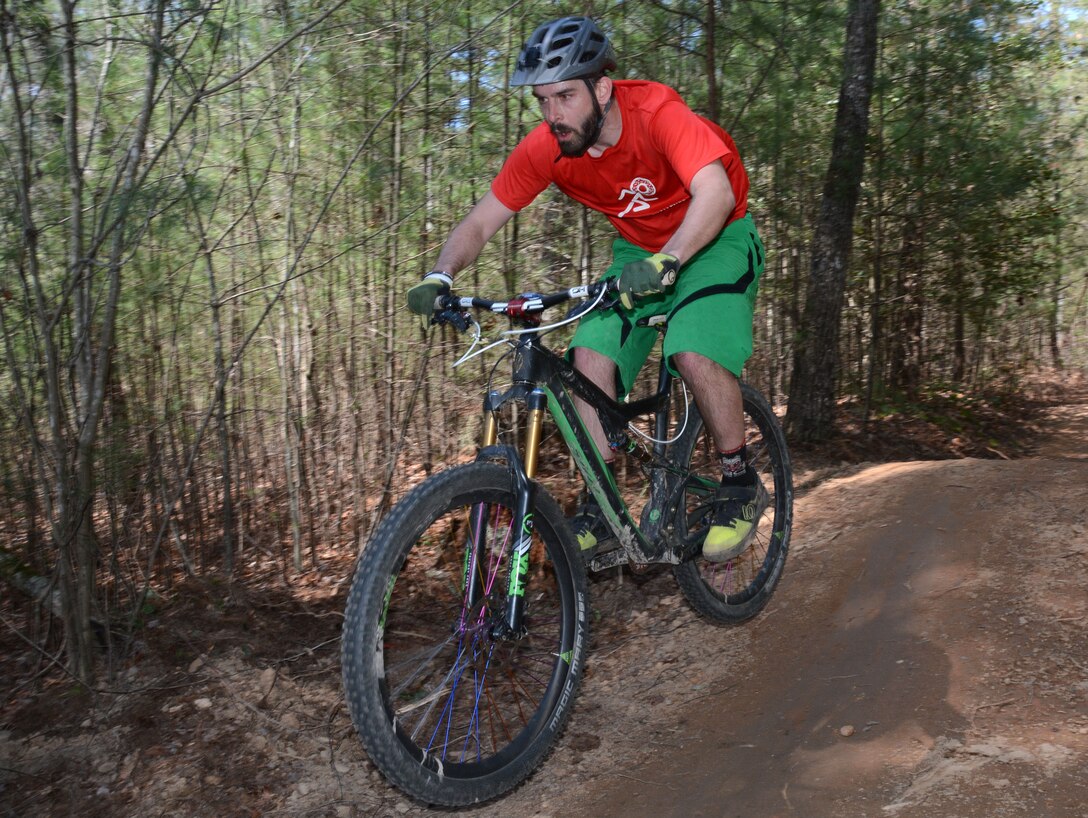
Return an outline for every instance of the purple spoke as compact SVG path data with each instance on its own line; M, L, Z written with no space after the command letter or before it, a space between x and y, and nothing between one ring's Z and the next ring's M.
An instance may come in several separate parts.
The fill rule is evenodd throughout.
M475 733L477 750L476 761L480 760L482 752L482 744L479 733L479 704L485 687L491 660L494 649L494 642L487 652L487 659L481 674L477 673L473 675L476 681L476 692L473 709L462 753L462 762L466 754L470 738L474 735L472 731L474 726L477 732Z

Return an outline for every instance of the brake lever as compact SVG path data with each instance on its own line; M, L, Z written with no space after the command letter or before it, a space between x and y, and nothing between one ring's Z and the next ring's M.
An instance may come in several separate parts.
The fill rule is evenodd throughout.
M565 315L564 321L570 321L587 313L592 309L611 310L622 304L617 294L618 290L614 279L607 283L606 293L598 299L598 295L592 295L587 299L571 307Z
M469 313L456 308L448 308L436 312L432 315L431 324L439 326L449 324L453 325L458 331L463 333L468 331L471 319Z
M590 300L586 300L575 304L569 308L564 318L564 321L569 321L581 316L589 311L594 306L594 302Z

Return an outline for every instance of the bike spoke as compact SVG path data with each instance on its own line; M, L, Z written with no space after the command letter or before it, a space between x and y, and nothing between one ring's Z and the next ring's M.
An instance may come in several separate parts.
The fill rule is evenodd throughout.
M712 563L695 554L693 559L678 566L674 572L686 596L697 610L715 620L728 623L745 621L762 608L775 586L787 553L789 530L792 513L788 455L777 418L767 403L746 385L742 390L744 396L747 464L758 476L767 495L767 505L754 525L755 530L745 550L726 563ZM714 444L700 417L678 458L691 472L686 482L683 515L679 519L685 541L693 549L699 547L710 522L710 499L704 486L720 472Z
M435 545L421 550L417 559L407 559L390 594L384 658L391 706L397 720L422 753L452 764L481 763L511 743L534 718L561 659L559 649L562 620L553 573L535 565L531 579L532 594L526 601L526 635L518 641L495 641L490 627L505 612L507 557L512 541L512 509L502 504L476 504L464 509L461 525L448 524L449 534L464 532L459 545L476 556L473 569L479 601L468 599L468 587L455 575L466 563L447 552L455 540L431 533L447 524L437 520L421 540Z

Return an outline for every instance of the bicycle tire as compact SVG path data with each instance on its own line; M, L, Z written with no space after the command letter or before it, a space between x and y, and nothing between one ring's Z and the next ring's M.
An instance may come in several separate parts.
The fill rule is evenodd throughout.
M543 761L566 723L580 682L588 640L586 574L568 525L557 503L542 487L536 487L530 574L524 591L526 632L519 640L496 638L490 625L504 613L508 590L508 557L513 541L510 520L517 496L515 478L506 466L480 462L451 468L425 481L406 495L379 526L357 564L348 598L342 637L342 674L350 717L369 757L390 782L423 803L455 807L489 800L515 787ZM486 591L474 608L466 608L464 556L474 537L482 541L479 573Z
M784 434L772 408L761 394L747 384L741 384L745 417L748 463L759 475L771 499L757 525L757 533L747 550L726 563L712 563L697 556L674 567L674 576L685 597L698 613L715 622L723 624L739 624L752 618L767 604L782 574L789 548L793 508L792 470ZM686 486L694 485L702 477L702 485L696 490L685 489L685 499L677 508L674 523L688 542L701 542L709 525L710 505L705 485L720 480L720 470L715 446L696 408L692 405L687 427L670 454L674 464L696 478L686 480Z

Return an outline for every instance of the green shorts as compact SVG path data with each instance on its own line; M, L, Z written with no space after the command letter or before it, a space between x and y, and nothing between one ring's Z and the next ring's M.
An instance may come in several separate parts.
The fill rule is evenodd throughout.
M617 363L620 395L624 396L632 387L658 336L657 329L636 326L638 318L668 314L668 327L662 352L669 361L676 353L693 352L711 359L738 376L752 351L752 327L754 304L764 264L764 249L750 215L731 223L712 241L683 266L674 285L660 295L638 300L633 310L595 311L581 321L569 348L586 347L604 355ZM604 278L617 277L626 263L648 257L650 253L618 237L613 243L613 261Z

